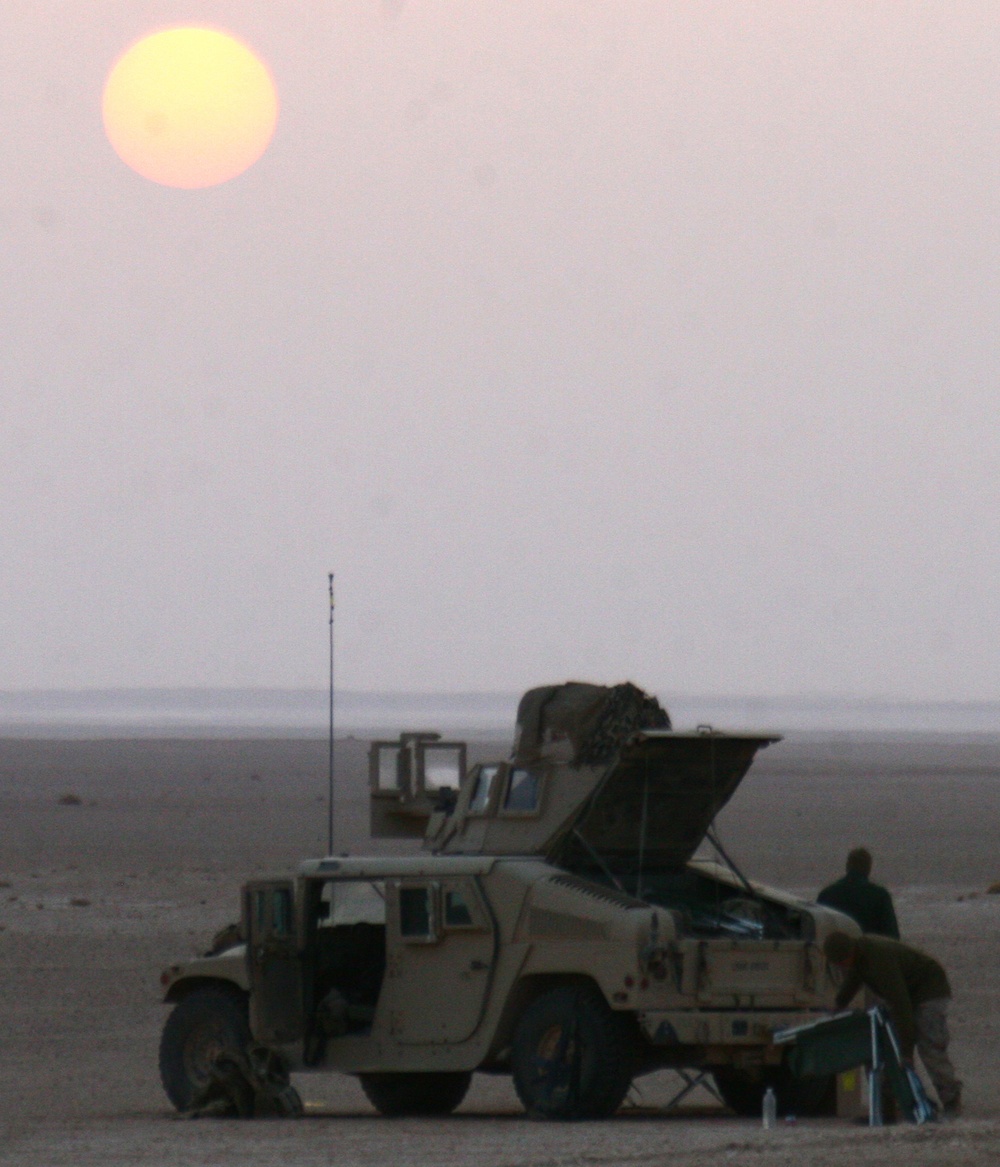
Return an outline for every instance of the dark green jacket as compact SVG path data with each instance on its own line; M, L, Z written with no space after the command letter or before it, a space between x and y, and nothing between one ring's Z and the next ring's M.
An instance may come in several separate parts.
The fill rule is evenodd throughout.
M819 903L843 912L855 920L865 933L885 936L895 939L899 939L899 931L891 895L885 888L872 882L864 875L849 873L842 878L822 890L817 897Z
M951 992L946 973L938 961L923 952L895 940L873 936L858 937L855 961L837 995L837 1008L845 1007L863 985L884 1001L888 1007L902 1046L904 1057L912 1059L916 1036L915 1011L917 1006L927 1001L951 997Z

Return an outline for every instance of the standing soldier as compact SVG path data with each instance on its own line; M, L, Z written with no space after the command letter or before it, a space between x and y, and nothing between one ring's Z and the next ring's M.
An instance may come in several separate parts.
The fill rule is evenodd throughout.
M899 939L899 930L891 895L887 889L869 880L872 867L872 856L866 848L856 848L848 854L845 876L821 890L817 898L819 903L842 912L854 919L865 933Z

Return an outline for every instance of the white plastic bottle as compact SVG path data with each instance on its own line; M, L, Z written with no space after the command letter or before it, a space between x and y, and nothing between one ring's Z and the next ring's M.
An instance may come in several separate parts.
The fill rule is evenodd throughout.
M763 1098L762 1115L762 1124L764 1129L771 1129L775 1127L777 1119L777 1106L775 1093L773 1087L768 1086Z

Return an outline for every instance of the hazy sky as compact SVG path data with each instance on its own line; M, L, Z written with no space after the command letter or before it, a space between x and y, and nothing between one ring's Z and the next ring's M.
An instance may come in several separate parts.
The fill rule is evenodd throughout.
M510 690L564 678L635 682L669 693L824 693L970 699L1000 696L1000 426L1000 163L1000 6L991 2L560 0L4 0L0 8L0 325L1 689L143 685L323 686L326 675L326 571L337 571L337 681L349 689ZM144 32L183 22L214 24L247 40L273 68L283 107L270 151L245 176L212 190L178 192L129 172L106 143L99 114L103 80L118 54Z

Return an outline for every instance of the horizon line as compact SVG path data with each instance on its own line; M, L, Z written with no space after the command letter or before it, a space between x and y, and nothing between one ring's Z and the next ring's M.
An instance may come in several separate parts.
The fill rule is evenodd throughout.
M0 699L63 696L76 697L143 694L152 695L214 694L225 695L291 695L328 698L329 689L319 686L288 686L180 684L172 685L68 686L17 688L0 688ZM736 702L841 703L880 705L969 705L1000 706L1000 697L922 697L829 692L791 693L787 692L747 693L701 690L677 690L662 698L667 702L676 700L689 701L695 700ZM526 689L372 689L337 688L335 696L369 698L519 699Z

